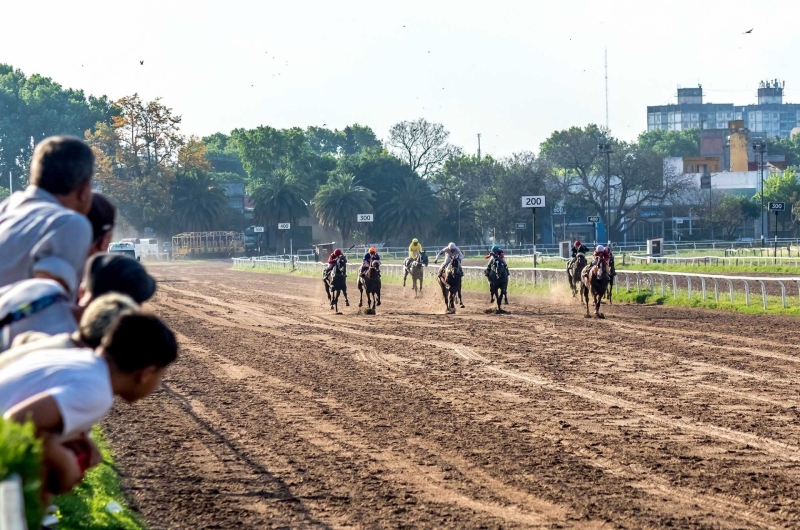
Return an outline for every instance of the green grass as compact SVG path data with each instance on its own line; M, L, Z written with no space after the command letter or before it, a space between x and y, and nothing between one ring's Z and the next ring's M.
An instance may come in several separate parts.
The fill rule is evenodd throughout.
M727 292L720 292L719 304L714 299L712 290L706 300L702 300L702 296L700 290L693 290L693 297L689 299L685 290L679 290L679 298L672 298L671 289L667 290L668 295L662 296L659 288L655 293L648 290L643 290L639 292L633 290L627 291L622 287L618 294L615 290L612 301L633 304L651 304L698 308L731 311L749 314L774 314L800 316L800 307L794 306L782 308L781 298L777 296L767 296L768 310L763 310L763 300L760 293L751 293L749 306L746 305L744 294L736 292L732 304ZM787 295L787 302L791 300Z
M733 265L729 264L721 265L703 264L699 265L681 264L663 264L629 263L622 264L621 260L616 263L617 270L665 271L663 272L678 272L727 275L734 274L785 274L795 276L800 276L800 267L784 265Z
M109 464L113 464L112 454L108 443L101 429L96 425L92 432L92 437L99 447L105 462L87 472L85 480L70 493L59 496L52 502L59 507L60 522L56 528L63 530L96 529L143 530L145 526L132 511L127 508L124 497L121 492L119 476ZM122 512L112 513L106 511L106 505L113 500L120 504L123 508Z
M35 437L33 424L29 422L25 426L9 420L4 420L0 416L0 479L4 479L13 474L17 474L22 478L23 496L23 501L25 505L25 516L29 528L39 528L43 514L43 508L41 500L42 483L41 479L42 449L41 442Z
M734 292L734 303L730 303L729 292L720 290L719 303L714 300L713 289L707 292L707 299L703 301L700 289L693 289L692 300L685 289L679 289L677 298L673 298L671 286L667 285L666 296L660 295L660 286L657 287L657 294L648 289L626 291L624 285L620 285L619 293L615 290L613 297L614 302L633 304L648 304L663 305L732 311L750 314L776 314L800 316L800 306L783 307L780 296L767 296L768 309L764 311L762 296L759 289L750 293L750 306L746 305L744 293ZM509 283L508 291L510 295L529 294L548 296L551 292L546 281L534 287L529 280L522 286L512 279ZM233 270L273 274L288 274L321 279L319 273L299 270L292 272L281 270L260 269L233 266ZM461 288L466 291L487 291L487 286L484 280L465 279ZM402 278L387 275L382 277L383 284L402 285ZM797 298L787 295L787 303L795 302ZM426 275L426 285L430 285L430 277ZM563 283L554 289L563 289Z

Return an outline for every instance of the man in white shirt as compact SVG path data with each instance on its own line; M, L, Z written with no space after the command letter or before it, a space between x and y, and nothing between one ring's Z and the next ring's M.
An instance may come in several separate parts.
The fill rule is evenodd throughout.
M31 162L30 185L26 190L14 193L0 204L0 287L31 278L52 279L62 284L74 300L82 271L92 240L92 228L86 216L92 205L92 176L94 169L94 156L89 146L77 138L65 137L49 137L36 146Z
M123 315L104 338L99 349L46 349L33 351L12 349L0 358L0 412L6 418L22 423L32 420L38 434L43 440L48 492L59 493L68 491L82 480L85 467L80 463L82 457L64 443L71 437L88 431L109 412L115 395L130 403L146 397L155 390L167 368L177 358L177 343L173 333L156 317L140 313Z

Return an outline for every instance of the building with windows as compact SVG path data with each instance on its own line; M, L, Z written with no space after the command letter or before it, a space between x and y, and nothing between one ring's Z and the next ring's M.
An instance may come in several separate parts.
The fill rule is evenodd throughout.
M703 90L701 86L690 88L677 88L677 104L647 106L647 130L673 130L677 131L695 128L702 129L727 129L730 121L741 120L749 131L775 137L790 137L792 130L800 125L800 104L783 103L785 83L777 80L761 82L757 91L757 103L748 105L736 105L732 103L708 103L703 101Z

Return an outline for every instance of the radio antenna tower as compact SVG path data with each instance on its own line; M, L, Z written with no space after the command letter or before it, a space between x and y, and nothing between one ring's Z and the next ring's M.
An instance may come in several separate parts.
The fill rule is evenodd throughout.
M606 129L609 129L609 122L608 89L608 66L607 51L607 47L605 50L605 103L606 119L605 121Z

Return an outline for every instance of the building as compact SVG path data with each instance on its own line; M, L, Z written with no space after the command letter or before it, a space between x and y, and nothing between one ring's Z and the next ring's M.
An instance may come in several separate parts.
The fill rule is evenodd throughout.
M230 208L240 213L244 213L245 207L245 196L246 198L245 184L233 182L234 183L221 183L220 186L225 192L228 197Z
M732 103L704 103L702 86L690 88L677 88L677 104L647 106L647 130L673 130L677 131L695 128L724 130L728 128L729 121L739 120L743 122L743 127L752 132L775 137L790 137L792 130L800 126L800 104L783 103L785 83L775 80L761 82L757 91L757 103L748 105L736 105Z

